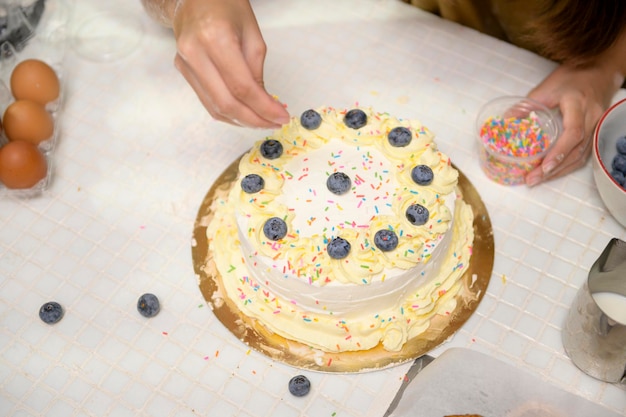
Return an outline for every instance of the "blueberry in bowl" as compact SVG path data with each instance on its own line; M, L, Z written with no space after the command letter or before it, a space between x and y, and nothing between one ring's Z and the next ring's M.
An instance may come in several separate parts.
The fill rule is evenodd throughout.
M594 180L601 199L608 211L617 222L626 228L626 115L626 99L622 99L611 106L601 117L595 129L592 140L592 163Z

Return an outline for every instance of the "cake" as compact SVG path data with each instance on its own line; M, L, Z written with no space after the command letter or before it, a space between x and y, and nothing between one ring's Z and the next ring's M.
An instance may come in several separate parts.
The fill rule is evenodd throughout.
M362 351L381 346L388 351L399 351L408 340L425 332L434 316L450 314L456 307L456 296L463 286L461 278L470 261L474 234L472 208L462 198L458 184L459 174L447 156L438 150L432 133L418 121L400 119L359 106L346 111L327 107L308 110L257 143L240 159L238 177L227 196L212 203L216 215L207 228L207 241L219 274L224 294L239 311L280 336L326 352Z

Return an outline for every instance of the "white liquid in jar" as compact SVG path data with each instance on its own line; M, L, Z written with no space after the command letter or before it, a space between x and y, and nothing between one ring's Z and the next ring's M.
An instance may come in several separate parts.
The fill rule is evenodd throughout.
M598 306L608 317L621 324L626 325L626 296L614 293L605 292L593 293L592 296Z

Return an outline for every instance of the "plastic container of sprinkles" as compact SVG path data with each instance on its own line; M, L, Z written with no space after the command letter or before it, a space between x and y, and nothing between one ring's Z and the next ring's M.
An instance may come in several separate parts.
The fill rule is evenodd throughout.
M542 104L526 97L510 96L503 96L487 102L478 113L476 121L476 133L480 164L482 169L489 178L496 182L507 185L515 185L524 183L526 174L540 165L545 155L557 140L560 133L560 122L550 110Z

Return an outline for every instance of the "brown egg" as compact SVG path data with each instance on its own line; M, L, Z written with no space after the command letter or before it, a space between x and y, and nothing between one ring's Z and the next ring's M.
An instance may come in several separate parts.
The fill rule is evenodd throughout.
M54 123L52 115L48 112L42 104L28 100L17 100L9 105L5 111L3 117L3 125L5 133L10 141L18 140L22 140L30 142L36 145L43 141L51 138L54 131Z
M10 86L14 97L18 100L25 99L32 100L44 105L57 99L60 94L60 83L56 72L47 64L41 60L33 59L28 59L19 63L12 72L10 79Z
M45 178L47 174L47 162L43 153L39 150L37 146L29 142L21 141L12 141L0 148L0 182L10 189L24 189L33 187L41 180Z

